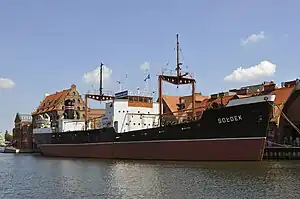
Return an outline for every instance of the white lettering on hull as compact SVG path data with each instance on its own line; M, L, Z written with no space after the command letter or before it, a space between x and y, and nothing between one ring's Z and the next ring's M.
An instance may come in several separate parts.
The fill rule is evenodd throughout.
M224 123L237 122L242 120L242 115L237 115L239 116L234 116L226 117L218 118L218 122L219 124Z

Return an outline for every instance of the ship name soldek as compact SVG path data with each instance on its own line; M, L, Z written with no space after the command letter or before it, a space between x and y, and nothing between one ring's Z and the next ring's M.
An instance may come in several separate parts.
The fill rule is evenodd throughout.
M234 116L226 117L218 118L218 122L219 124L223 123L227 123L241 121L242 119L242 115L238 115Z

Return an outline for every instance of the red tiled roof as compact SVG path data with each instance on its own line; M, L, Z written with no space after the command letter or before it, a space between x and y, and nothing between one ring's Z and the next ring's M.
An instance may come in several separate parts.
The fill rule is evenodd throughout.
M279 88L271 92L271 93L276 95L275 99L275 103L278 104L284 104L287 100L291 94L294 88L295 87L285 87L283 88Z
M105 114L105 109L89 109L88 115L89 119L93 119L99 117L100 117Z
M57 104L63 99L64 99L66 95L70 92L71 88L70 89L62 90L64 91L57 92L46 97L45 98L40 104L38 108L31 114L34 115L50 111L58 109L56 108Z
M165 95L161 97L163 98L163 100L169 108L171 112L176 112L177 110L177 105L175 104L178 104L180 99L180 96L169 96Z

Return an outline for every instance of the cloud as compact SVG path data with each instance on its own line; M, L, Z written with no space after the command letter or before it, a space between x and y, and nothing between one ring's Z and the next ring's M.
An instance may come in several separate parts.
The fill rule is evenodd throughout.
M265 37L264 31L262 31L258 34L253 34L249 36L245 39L242 39L241 41L241 45L243 46L247 44L253 42L251 43L256 42L257 42L264 39Z
M99 84L100 82L100 66L90 72L85 73L83 77L85 83L93 85L95 84ZM107 83L111 77L112 71L111 69L104 65L103 66L102 75L102 79L104 83Z
M263 61L259 63L259 64L245 68L240 67L233 71L232 74L229 75L224 78L225 82L226 81L244 82L256 80L265 77L272 76L276 71L276 65L268 61Z
M140 65L140 69L144 72L145 72L149 71L150 67L150 63L148 62L144 62L144 63Z
M15 85L14 81L8 78L4 78L0 77L0 89L2 89L13 88Z

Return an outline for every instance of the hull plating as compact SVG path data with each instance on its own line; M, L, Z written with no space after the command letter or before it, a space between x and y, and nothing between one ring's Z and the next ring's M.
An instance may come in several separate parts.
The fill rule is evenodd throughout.
M166 125L162 127L122 133L116 133L114 128L97 129L86 131L63 132L50 134L35 134L34 137L44 156L78 157L95 158L137 159L178 160L261 160L263 155L265 139L272 110L272 105L266 102L248 104L218 109L208 110L204 112L200 120L174 125Z
M216 139L194 140L178 140L139 142L115 142L97 143L75 144L44 144L40 146L43 155L48 156L64 157L83 158L117 159L153 160L170 160L193 161L201 161L224 160L228 161L239 160L258 161L262 160L265 143L266 138L250 138L246 139Z

